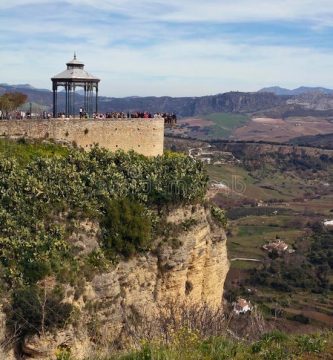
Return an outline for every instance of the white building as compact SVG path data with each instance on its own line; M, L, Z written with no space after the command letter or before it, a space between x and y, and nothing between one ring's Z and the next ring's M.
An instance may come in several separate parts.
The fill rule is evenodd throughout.
M237 301L232 304L233 306L233 310L237 315L242 314L244 314L252 311L253 307L250 302L242 298L238 298Z

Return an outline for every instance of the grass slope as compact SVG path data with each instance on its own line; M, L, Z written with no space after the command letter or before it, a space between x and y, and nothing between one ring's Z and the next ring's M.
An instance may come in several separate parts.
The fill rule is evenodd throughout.
M185 329L176 334L169 345L164 345L157 342L144 342L140 350L127 353L120 355L115 355L107 357L92 357L86 360L248 360L252 359L263 360L279 360L298 359L300 360L332 359L333 338L331 333L312 335L290 336L277 331L266 334L258 341L250 343L232 340L224 337L214 337L204 340L194 331Z
M234 130L244 125L250 118L246 115L241 114L225 113L214 113L204 116L204 119L212 121L214 124L210 130L210 138L226 138L230 136Z
M52 158L57 157L57 158L66 156L69 152L68 148L54 144L49 142L45 143L37 142L35 143L31 142L27 143L25 140L21 139L18 142L5 139L0 139L0 155L8 159L11 158L17 160L22 166L37 158Z

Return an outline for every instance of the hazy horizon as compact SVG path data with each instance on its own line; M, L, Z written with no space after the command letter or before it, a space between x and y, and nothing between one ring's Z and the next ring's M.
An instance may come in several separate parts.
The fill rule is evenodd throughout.
M137 95L133 94L122 96L114 96L106 95L100 92L99 96L102 97L124 98L147 97L177 97L179 96L168 95L170 94L158 95L151 94L145 95ZM183 95L178 97L196 97L209 96L213 96L226 93L233 92L255 93L265 89L263 88L252 91L248 91L244 90L244 91L235 90L231 89L224 92L214 93L209 93L201 95ZM52 89L45 88L41 88L34 86L34 84L25 83L17 84L4 83L0 83L0 87L2 85L19 88L22 87L29 87L38 91L41 90L52 91ZM319 86L308 87L301 85L296 88L291 88L289 89L273 85L271 86L267 86L267 88L279 88L282 90L294 91L302 88L325 89L333 92L333 88L328 88L318 85ZM64 92L65 90L59 87L59 92ZM80 94L80 87L76 91L77 94ZM83 94L83 90L81 90L82 94Z

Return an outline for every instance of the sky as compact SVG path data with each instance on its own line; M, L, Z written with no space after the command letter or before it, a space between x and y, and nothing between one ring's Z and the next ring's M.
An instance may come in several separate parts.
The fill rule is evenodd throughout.
M280 86L290 88L301 86L318 86L333 87L333 0L23 0L0 0L0 83L19 84L30 84L39 88L51 89L50 78L64 70L66 62L72 59L75 51L79 60L85 63L86 70L101 79L100 95L119 97L130 96L201 96L233 91L254 91L267 86Z

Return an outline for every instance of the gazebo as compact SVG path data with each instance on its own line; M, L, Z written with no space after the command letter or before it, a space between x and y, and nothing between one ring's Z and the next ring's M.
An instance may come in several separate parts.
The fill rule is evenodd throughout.
M57 109L58 105L58 87L64 87L65 91L65 113L66 117L75 116L75 92L77 87L82 87L84 90L84 98L83 107L85 112L90 116L91 116L93 112L98 113L98 85L101 80L93 76L84 70L84 64L78 60L74 52L74 59L67 63L67 69L51 78L52 82L53 96L53 116L55 119L58 115Z

